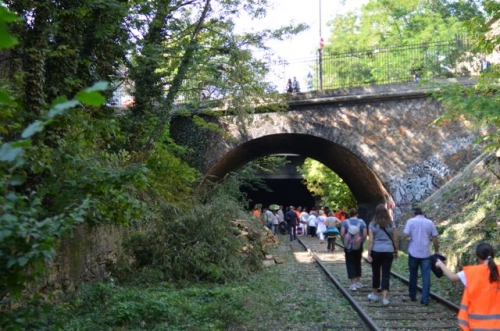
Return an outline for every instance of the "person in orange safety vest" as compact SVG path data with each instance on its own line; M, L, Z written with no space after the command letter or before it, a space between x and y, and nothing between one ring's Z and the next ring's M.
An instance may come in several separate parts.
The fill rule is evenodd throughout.
M487 243L480 243L476 249L476 255L478 259L478 265L470 266L465 266L464 269L456 274L450 271L441 260L437 260L435 266L443 271L443 274L450 280L455 282L462 281L465 287L458 315L458 323L460 328L465 331L484 330L500 330L500 267L495 264L493 247Z

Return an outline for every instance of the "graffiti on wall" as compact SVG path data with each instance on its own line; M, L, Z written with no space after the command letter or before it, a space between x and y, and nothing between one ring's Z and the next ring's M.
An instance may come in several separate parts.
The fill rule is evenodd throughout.
M445 165L440 162L434 157L430 157L430 158L421 163L413 165L409 167L408 174L414 174L418 175L423 174L436 174L442 177L446 176L450 173L450 169Z
M434 157L431 157L426 160L418 164L412 165L408 170L408 175L404 178L400 180L392 182L390 185L391 192L396 205L407 205L416 202L420 202L437 189L443 178L450 173L450 169Z
M442 142L441 145L440 149L443 151L444 155L451 155L470 148L471 147L476 148L479 146L476 144L474 144L474 136L471 135L467 137L461 137L451 140Z
M410 166L407 173L404 178L390 183L390 188L394 201L398 207L407 207L416 202L420 202L430 195L440 187L447 176L451 174L451 170L436 157L432 156L422 162ZM471 148L478 148L474 143L474 137L471 135L467 137L461 137L443 142L440 148L442 156L452 155Z

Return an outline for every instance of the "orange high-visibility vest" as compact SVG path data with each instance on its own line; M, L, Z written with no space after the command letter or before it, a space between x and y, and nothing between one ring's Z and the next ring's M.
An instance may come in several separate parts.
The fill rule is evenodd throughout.
M463 294L460 309L458 315L458 323L460 328L465 331L484 330L495 330L500 331L500 282L489 283L489 267L485 264L472 266L463 267L467 284ZM496 266L500 271L500 267Z

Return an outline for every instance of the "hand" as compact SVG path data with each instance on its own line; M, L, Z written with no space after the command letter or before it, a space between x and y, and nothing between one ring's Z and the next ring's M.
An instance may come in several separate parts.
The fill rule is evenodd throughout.
M441 266L444 264L442 260L438 259L437 258L435 265L437 268L441 269Z
M367 261L370 262L372 262L372 258L371 255L368 255L367 257Z
M398 252L394 252L394 258L397 259L398 257Z

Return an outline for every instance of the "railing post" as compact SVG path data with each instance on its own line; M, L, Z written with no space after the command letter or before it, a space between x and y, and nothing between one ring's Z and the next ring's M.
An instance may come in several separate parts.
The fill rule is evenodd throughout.
M321 46L318 50L318 61L319 67L318 65L319 74L318 72L319 82L319 91L322 91L323 89L323 71L322 54L322 50Z

